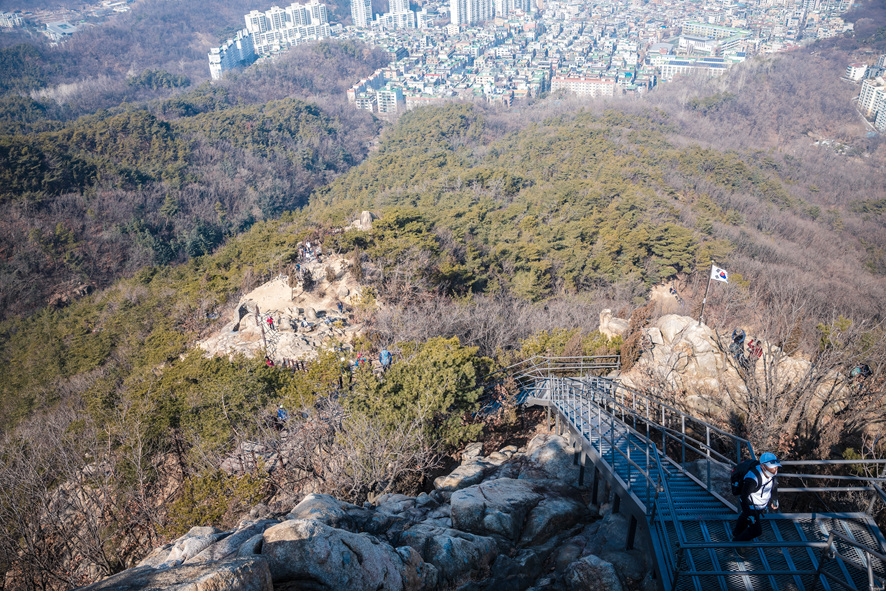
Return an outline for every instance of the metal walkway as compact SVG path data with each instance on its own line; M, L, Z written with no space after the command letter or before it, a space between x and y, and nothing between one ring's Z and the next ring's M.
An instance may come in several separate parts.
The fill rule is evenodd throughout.
M589 459L594 470L593 491L594 503L605 485L613 492L613 510L631 515L628 546L632 548L637 524L646 524L659 585L665 591L741 591L764 590L793 591L857 589L871 591L882 588L886 577L886 540L869 513L886 498L881 487L886 460L802 462L784 462L780 478L781 508L799 507L811 512L824 495L853 495L864 500L867 510L767 514L763 522L763 535L750 544L730 542L738 501L727 492L728 472L743 457L755 457L751 443L650 397L622 386L615 381L592 376L595 362L540 358L523 363L510 373L521 388L521 403L544 406L554 415L559 433L566 430L581 465L580 485ZM862 463L875 470L876 477L858 477L826 473ZM818 474L783 473L795 466ZM810 480L824 486L808 486Z

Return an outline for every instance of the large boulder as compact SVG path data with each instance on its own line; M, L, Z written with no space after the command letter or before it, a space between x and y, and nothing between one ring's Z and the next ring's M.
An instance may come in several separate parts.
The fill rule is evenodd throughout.
M574 464L574 449L564 437L553 434L542 434L534 437L527 446L525 455L540 467L549 478L557 479L566 483L578 483L579 467Z
M157 556L149 563L143 563L152 566L172 567L181 564L187 560L194 557L207 548L228 535L228 533L211 527L194 527L173 543L165 557Z
M398 546L409 546L417 551L425 561L434 565L437 569L442 583L453 583L477 572L484 572L498 555L498 547L496 541L488 537L475 535L461 531L424 524L416 524L398 535L395 542Z
M434 486L436 490L447 491L454 491L480 483L484 478L490 465L479 459L472 459L466 461L453 470L450 474L438 477L434 481Z
M565 580L568 591L623 591L623 585L613 565L594 555L589 555L575 562L570 567Z
M264 559L257 557L239 558L226 561L200 564L190 564L164 569L157 569L147 566L142 566L127 570L81 589L79 591L273 591L273 585L268 564Z
M368 520L366 509L336 499L330 495L324 494L309 494L297 505L290 512L286 518L290 520L295 519L307 519L319 522L335 528L353 531L358 528L358 524Z
M373 535L383 535L392 530L397 531L402 530L406 525L400 517L381 511L374 511L341 501L330 495L312 493L307 496L288 513L286 519L308 519L319 522L338 529L345 529L352 532L359 532L364 531Z
M299 582L307 588L357 591L362 590L407 591L436 586L437 568L423 562L418 552L409 547L396 549L366 534L358 534L335 528L310 520L296 519L283 522L265 531L261 555L268 560L274 583Z
M480 535L497 535L516 543L521 537L524 522L531 511L542 500L543 496L531 481L500 478L454 492L451 498L451 520L454 528Z
M278 520L272 520L245 521L240 523L235 531L209 546L185 562L188 564L217 561L229 557L233 557L238 554L242 546L255 536L261 534L269 527L278 524Z
M591 513L588 508L580 499L562 496L545 496L532 510L525 521L519 544L524 547L540 545L555 535L591 517Z
M629 329L629 322L623 319L614 316L611 309L605 309L601 311L599 319L599 332L604 335L610 338L619 337L624 337L627 333Z

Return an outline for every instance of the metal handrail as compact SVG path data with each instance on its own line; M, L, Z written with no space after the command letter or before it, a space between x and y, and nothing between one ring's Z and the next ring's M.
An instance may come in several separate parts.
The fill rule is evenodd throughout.
M874 579L878 578L886 584L886 579L876 577L873 572L871 557L877 558L886 564L886 555L870 548L838 532L830 530L816 572L812 591L816 590L821 576L825 576L829 580L851 589L846 583L823 570L826 561L839 557L847 565L867 570L869 591L881 591L884 586L876 586ZM838 552L834 543L834 539L838 539L843 543L860 550L864 553L865 565L861 566L850 558Z
M614 426L614 421L617 420L626 433L626 444L631 445L640 451L641 447L630 438L632 434L647 444L644 450L652 449L658 475L657 484L663 484L666 479L666 473L661 463L660 453L656 445L651 439L637 431L619 419L603 405L596 403L598 416L605 414L610 420L610 433L608 441L613 454L616 452L630 464L634 466L647 482L656 483L655 479L625 453L616 446ZM667 485L663 486L670 517L674 523L678 538L678 545L686 544L686 536L682 524L677 516L676 506L671 495L670 489ZM584 394L588 385L583 380L572 378L563 378L568 383L576 380L580 385L580 392ZM654 503L646 507L647 519L653 514ZM598 429L598 434L602 441L607 441L602 429ZM607 399L616 404L610 395ZM656 500L659 493L658 487L656 487ZM612 469L614 473L615 467L613 461ZM630 481L626 486L631 489ZM594 402L593 398L588 400ZM647 504L649 500L647 495Z
M621 389L631 393L634 398L645 399L647 403L658 407L662 410L662 415L667 411L681 419L681 425L687 419L705 428L707 433L713 432L731 439L736 445L736 464L740 461L742 448L746 448L751 458L756 458L751 441L733 434L676 408L658 399L626 386L615 380L610 380L615 389ZM726 461L732 463L728 458L710 447L709 441L703 442L690 436L696 442L705 449L699 451L703 456L708 449L720 456ZM665 429L677 433L676 430L671 429L662 423L656 425L661 429ZM686 436L684 424L683 431L679 432L682 440ZM596 378L600 380L607 380L607 378Z

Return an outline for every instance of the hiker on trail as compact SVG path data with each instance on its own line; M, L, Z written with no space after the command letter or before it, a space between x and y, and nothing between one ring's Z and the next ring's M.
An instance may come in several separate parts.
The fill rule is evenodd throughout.
M282 430L289 417L288 413L285 409L281 403L278 408L274 423L275 428L278 432Z
M386 349L382 349L379 356L379 360L382 367L383 372L386 372L390 365L391 361L391 353Z
M337 307L339 314L342 314L343 312L343 303L340 301L337 302Z
M762 357L763 352L763 348L761 343L759 339L755 340L753 339L748 342L748 350L749 356L752 362L754 362Z
M751 464L742 480L740 493L741 511L733 531L733 541L738 542L751 541L762 534L762 526L761 522L762 514L768 509L777 510L779 506L778 499L777 471L781 464L773 453L766 452L760 456L759 463Z
M269 316L267 319L267 324L268 322L269 329L274 330L274 322L273 317Z
M749 364L744 348L745 338L745 333L743 329L735 329L732 334L732 342L729 346L728 350L742 368L747 369Z
M860 379L862 380L874 374L867 364L860 364L853 368L850 373L850 378L855 379Z
M267 356L265 358L266 365L269 367L274 367L274 363L273 360L269 359L271 358Z

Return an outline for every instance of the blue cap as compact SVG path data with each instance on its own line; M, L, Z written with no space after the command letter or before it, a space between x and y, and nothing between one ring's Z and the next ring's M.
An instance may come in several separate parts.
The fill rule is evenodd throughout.
M773 453L768 452L761 455L759 461L768 467L780 467L781 465L777 458Z

